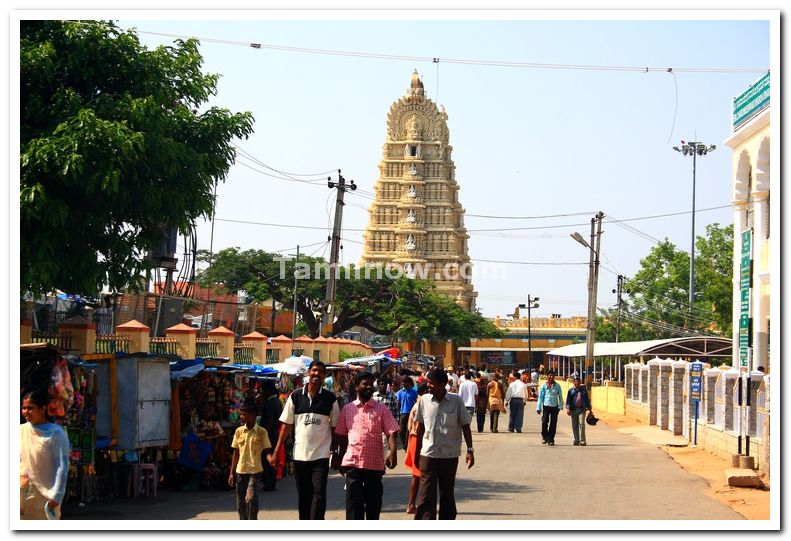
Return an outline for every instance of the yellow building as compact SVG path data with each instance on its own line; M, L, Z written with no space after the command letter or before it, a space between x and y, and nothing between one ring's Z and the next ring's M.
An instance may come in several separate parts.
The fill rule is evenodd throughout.
M771 235L781 233L770 229L770 74L767 73L733 101L732 134L724 143L733 150L732 180L734 213L733 322L733 366L747 367L747 346L750 326L748 317L752 317L752 355L751 370L761 366L768 370L770 365L768 332L770 323L770 269L772 262L770 246ZM742 274L743 260L746 273ZM749 263L752 259L752 273Z
M439 290L449 295L468 310L474 309L476 296L471 281L471 269L467 246L469 236L464 225L464 210L458 198L459 187L455 179L455 166L451 158L447 114L426 96L422 81L415 71L406 94L392 104L387 119L387 136L384 144L379 176L374 185L375 198L369 209L369 222L363 237L364 243L360 266L373 265L395 268L403 275L433 280Z
M527 318L507 319L497 317L492 321L503 333L503 338L470 339L470 346L463 346L458 348L461 364L478 367L485 366L490 369L499 366L505 369L537 368L542 364L548 368L545 356L546 352L562 346L585 341L587 321L584 317L569 317L531 318L529 322Z

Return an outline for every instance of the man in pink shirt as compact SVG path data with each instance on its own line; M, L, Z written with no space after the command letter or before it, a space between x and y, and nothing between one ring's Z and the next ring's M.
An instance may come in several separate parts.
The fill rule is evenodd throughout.
M396 434L399 430L399 425L387 407L382 403L371 399L374 391L374 375L363 371L356 376L355 383L357 398L342 409L335 429L338 445L333 451L332 462L333 468L338 469L346 476L346 520L379 520L383 492L382 477L385 471L385 465L390 469L395 468L397 462L396 443ZM386 461L382 453L382 434L387 435L388 451Z

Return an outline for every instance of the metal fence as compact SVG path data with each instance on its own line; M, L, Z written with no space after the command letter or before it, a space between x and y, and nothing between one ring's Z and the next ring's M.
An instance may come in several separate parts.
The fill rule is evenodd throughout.
M150 339L149 346L149 352L153 354L164 355L177 355L178 351L178 343L175 339L162 337L154 337Z
M95 343L95 353L111 353L122 352L129 353L130 345L131 341L129 335L97 335Z
M254 360L254 347L250 345L240 344L235 344L234 347L233 358L233 362L237 364L252 364Z
M72 350L72 335L69 333L53 333L44 331L34 330L33 329L31 338L33 343L47 343L58 347L65 350Z
M196 357L217 357L219 349L219 340L208 338L196 338Z

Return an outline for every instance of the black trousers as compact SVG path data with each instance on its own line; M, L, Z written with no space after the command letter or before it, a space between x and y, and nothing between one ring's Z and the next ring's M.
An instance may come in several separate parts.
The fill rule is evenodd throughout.
M554 442L556 432L557 420L559 411L559 407L542 406L542 425L541 429L542 439L548 442Z
M419 462L421 474L416 506L415 520L433 520L437 518L437 496L439 492L439 520L455 520L457 513L454 491L455 487L455 480L459 458L431 458L420 455Z
M277 477L275 468L271 465L267 459L266 455L262 453L262 457L263 471L261 475L262 484L265 491L272 491L276 489L276 483Z
M258 499L256 483L261 474L245 474L235 473L235 484L237 509L240 520L257 520L258 508ZM249 483L253 483L253 496L252 501L248 503L245 501Z
M408 422L409 414L402 413L399 417L399 423L400 427L399 436L403 450L407 450L408 436Z
M384 471L356 468L352 468L346 471L346 520L379 520L382 505L383 489L382 479Z
M299 515L299 520L324 520L326 508L326 491L329 468L329 458L310 461L294 461L294 474L297 487Z
M486 417L486 411L484 410L485 411L480 411L476 413L477 419L477 432L481 434L484 430Z

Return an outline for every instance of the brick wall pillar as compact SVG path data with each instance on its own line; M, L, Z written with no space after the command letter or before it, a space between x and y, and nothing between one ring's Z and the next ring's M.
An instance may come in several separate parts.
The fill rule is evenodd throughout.
M60 323L59 331L63 333L70 333L72 337L71 347L73 352L82 355L95 353L96 331L95 324L80 316L74 316Z
M178 324L165 330L165 336L176 340L178 344L177 349L177 355L183 359L195 359L196 355L196 345L197 329L191 327L184 324Z
M670 380L672 372L671 360L661 360L659 364L658 389L658 409L657 407L658 424L661 429L668 429L669 425L669 410L670 388Z
M149 353L150 332L150 328L142 323L134 319L126 323L116 326L115 333L120 334L128 335L130 339L129 349L129 353Z
M233 331L223 326L220 326L208 332L208 337L219 341L218 350L218 357L227 357L232 364L234 361L234 340L235 336Z
M639 384L640 396L640 402L646 404L648 403L649 397L649 369L648 365L641 365L640 370L640 380Z
M675 361L671 363L671 372L669 390L669 409L668 413L669 423L668 429L675 435L681 435L684 431L684 405L685 379L688 362L682 361ZM690 410L694 416L694 411Z
M724 407L724 426L725 430L735 430L735 425L734 418L738 413L738 402L735 397L738 392L737 386L739 382L739 369L730 369L722 373L720 383L723 387Z
M242 337L243 344L253 346L253 364L266 364L266 353L267 337L259 332L255 331Z
M715 400L716 386L722 372L717 368L703 370L703 399L702 410L698 415L708 424L714 424L715 420Z
M648 393L649 425L658 425L659 387L659 373L660 363L659 359L653 359L647 362L648 372Z

